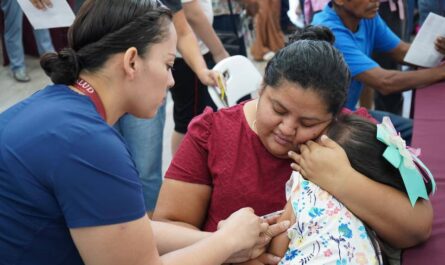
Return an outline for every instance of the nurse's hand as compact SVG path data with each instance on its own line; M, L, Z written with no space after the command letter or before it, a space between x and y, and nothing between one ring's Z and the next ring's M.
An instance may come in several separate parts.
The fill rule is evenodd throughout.
M236 263L248 260L252 261L251 262L260 260L270 262L272 263L263 263L266 264L274 264L278 263L281 258L265 252L272 238L284 232L286 232L290 225L290 223L288 220L277 223L279 215L278 215L267 218L262 218L262 222L267 223L268 225L266 231L262 232L259 239L251 250L246 250L236 253L229 258L225 263ZM218 223L218 230L223 226L224 226L227 220L223 220ZM251 264L250 262L245 264Z

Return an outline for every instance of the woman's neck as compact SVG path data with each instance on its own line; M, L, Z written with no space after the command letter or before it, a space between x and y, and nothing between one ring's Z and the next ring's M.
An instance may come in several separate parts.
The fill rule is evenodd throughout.
M254 132L257 134L256 128L255 123L256 125L256 113L258 101L258 99L256 99L245 103L245 104L243 108L244 115L246 120L248 124L252 130Z
M83 79L91 85L98 95L102 103L105 110L106 118L105 122L111 126L115 124L122 115L126 112L121 109L121 103L117 91L119 84L108 78L93 74L81 74L79 78Z

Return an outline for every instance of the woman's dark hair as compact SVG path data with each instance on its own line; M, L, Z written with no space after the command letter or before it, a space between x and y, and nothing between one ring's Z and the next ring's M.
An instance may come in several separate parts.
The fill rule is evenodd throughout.
M331 31L327 27L313 26L308 26L303 29L293 34L290 42L273 57L268 63L265 70L264 81L265 85L272 87L278 87L281 83L285 81L298 84L304 89L309 89L314 91L319 94L326 104L329 112L336 115L344 104L346 100L347 90L351 79L349 69L340 52L331 45L335 39Z
M151 45L163 41L168 35L168 25L167 21L171 21L172 15L170 11L153 0L87 0L80 9L73 24L68 31L68 43L69 47L62 50L58 53L49 53L44 55L40 62L41 66L54 83L70 85L74 83L82 70L93 72L98 69L113 55L124 51L131 47L135 47L138 51L139 55L143 56Z
M364 175L376 181L393 187L401 191L407 193L401 176L399 170L392 166L383 156L383 154L387 146L376 138L377 126L371 122L354 114L341 114L329 125L327 132L328 137L335 141L344 149L353 168ZM431 181L427 181L426 186L428 194L432 191Z

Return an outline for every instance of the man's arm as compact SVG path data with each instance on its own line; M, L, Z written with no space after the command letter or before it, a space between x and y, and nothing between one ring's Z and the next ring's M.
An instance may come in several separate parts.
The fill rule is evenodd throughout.
M414 88L420 88L445 79L445 65L439 66L434 68L403 72L395 70L387 70L382 68L364 52L354 39L354 37L348 30L340 28L333 29L336 39L336 47L342 52L347 63L354 78L366 85L375 89L384 95L407 90ZM403 59L408 50L410 45L402 41L395 37L387 37L378 41L378 49L374 48L377 51L387 51L387 55L400 62L403 62ZM394 34L385 28L381 30L387 35L392 36ZM396 47L389 50L385 50L385 47Z
M381 94L386 95L407 90L414 88L421 88L445 79L445 64L434 68L409 71L387 70L380 67L376 67L361 73L354 77L367 86L371 87L379 91Z
M410 44L403 41L399 41L401 42L393 49L387 53L383 53L386 55L390 56L392 59L400 64L407 64L404 62L404 58L410 47Z
M217 86L216 76L218 75L214 72L209 70L200 52L197 40L185 17L184 10L180 10L173 15L173 21L178 37L178 42L177 46L179 51L182 55L186 62L195 73L203 84L208 85Z
M223 59L229 56L223 45L218 37L215 32L212 26L208 20L200 4L199 0L192 0L192 1L184 3L183 7L186 18L195 33L205 44L209 49L215 61L218 62Z
M411 44L401 41L399 45L395 48L389 52L387 53L390 57L396 61L401 64L406 64L406 62L404 62L404 58L408 51L411 45ZM434 43L435 49L440 53L444 55L445 55L445 36L441 36L437 37Z
M384 95L407 90L414 88L421 88L445 79L445 65L444 65L432 68L408 71L387 70L379 67L373 68L357 75L355 78L365 84L377 90ZM398 46L386 54L396 61L404 65L404 58L410 47L408 43L401 41ZM445 54L445 39L438 37L435 44L437 51Z

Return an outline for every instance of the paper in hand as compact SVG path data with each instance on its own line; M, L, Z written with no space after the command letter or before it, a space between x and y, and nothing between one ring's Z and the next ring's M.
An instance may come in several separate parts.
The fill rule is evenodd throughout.
M435 49L434 43L438 36L445 36L445 17L443 17L433 13L429 13L429 14L417 35L414 40L404 59L405 62L416 65L424 67L435 67L440 63L444 56Z
M50 8L46 8L46 10L40 10L32 5L31 1L27 0L17 0L22 10L30 22L34 29L42 29L64 27L69 27L73 22L75 17L73 12L67 2L67 0L51 0L53 6Z

